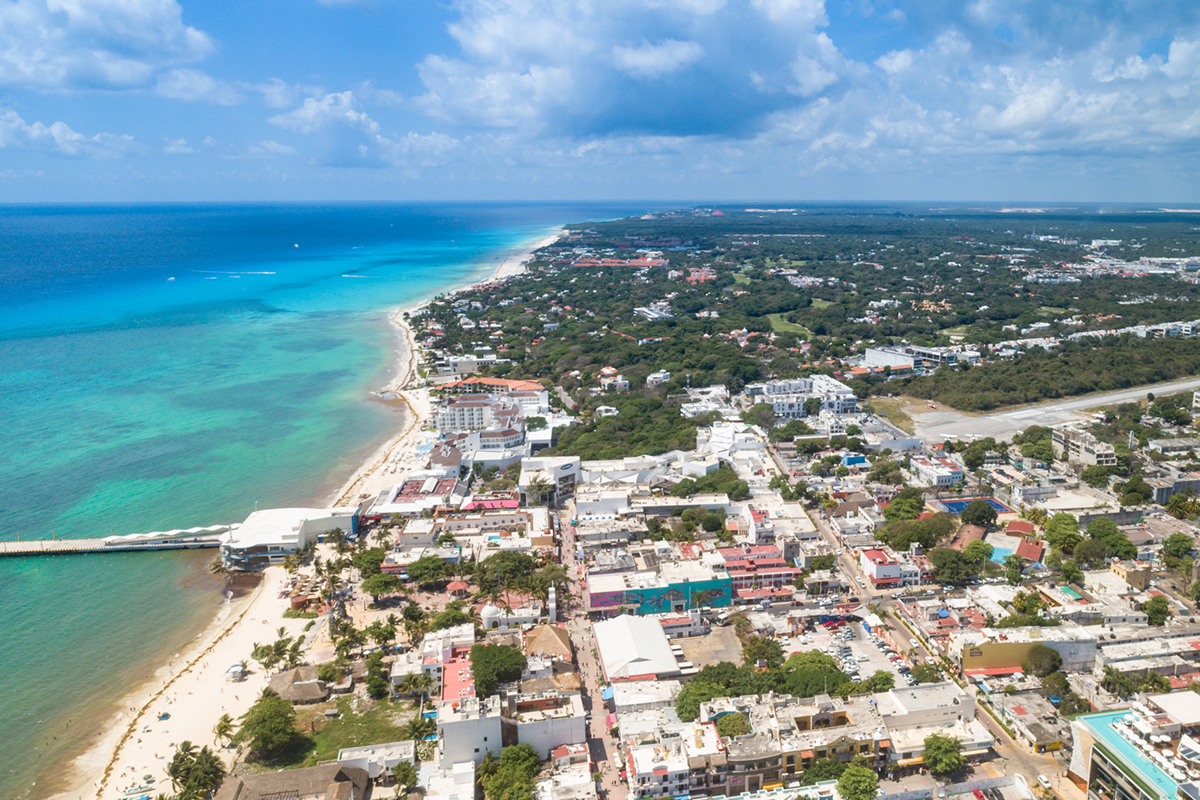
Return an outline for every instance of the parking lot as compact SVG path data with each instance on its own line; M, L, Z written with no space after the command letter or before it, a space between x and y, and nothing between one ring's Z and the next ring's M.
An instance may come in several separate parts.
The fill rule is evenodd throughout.
M785 652L790 653L817 650L831 655L843 663L843 670L853 678L860 680L867 678L879 670L896 673L896 686L905 686L908 680L899 671L908 667L904 660L892 661L889 656L890 647L883 642L874 640L861 623L854 622L826 627L817 624L814 630L801 637L794 637L785 644ZM853 633L853 638L847 637L846 630Z

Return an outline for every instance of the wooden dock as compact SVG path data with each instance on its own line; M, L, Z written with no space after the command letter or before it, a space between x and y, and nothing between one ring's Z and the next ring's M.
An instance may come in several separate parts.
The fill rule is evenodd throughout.
M84 539L48 539L0 542L0 557L8 557L126 552L214 548L219 546L221 536L232 526L213 526L208 528L166 533Z

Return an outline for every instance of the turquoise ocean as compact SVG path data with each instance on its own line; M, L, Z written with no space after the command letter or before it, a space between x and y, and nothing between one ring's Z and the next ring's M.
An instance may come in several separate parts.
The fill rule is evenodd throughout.
M2 207L0 219L0 540L97 537L239 521L255 508L328 502L341 483L401 423L397 412L370 399L395 369L397 339L385 312L484 277L503 259L564 223L641 213L645 205L183 205ZM222 585L206 573L214 551L0 559L0 698L0 797L33 797L68 771L70 760L100 736L117 700L199 633L223 600Z

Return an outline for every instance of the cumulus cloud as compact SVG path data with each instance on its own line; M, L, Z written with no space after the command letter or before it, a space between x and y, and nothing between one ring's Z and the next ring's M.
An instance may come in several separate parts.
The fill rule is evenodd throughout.
M208 35L183 23L181 10L176 0L9 0L0 5L0 85L45 90L66 90L96 88L113 89L138 88L151 85L159 71L200 61L214 48Z
M704 48L696 42L668 39L655 45L644 42L637 46L617 45L612 48L613 61L618 70L637 77L653 78L677 71L689 64L698 60L704 55Z
M238 89L227 83L219 81L199 70L186 69L173 69L159 75L156 80L155 93L164 97L192 102L206 102L219 105L232 105L242 102L244 98Z
M137 146L132 137L102 133L89 137L74 130L59 120L47 126L40 122L27 123L17 112L11 110L0 113L0 149L33 151L75 158L114 158L136 150Z
M426 93L413 101L413 106L452 123L490 128L518 128L526 135L592 136L597 135L747 135L761 128L769 115L837 85L852 67L822 29L828 24L823 0L611 0L602 4L588 0L462 0L454 7L461 15L447 29L461 49L458 54L436 53L424 58L419 67Z
M398 137L384 135L379 124L364 111L354 91L345 91L307 98L299 108L270 118L271 123L287 130L313 136L316 142L315 161L321 165L340 167L367 167L390 166L427 167L444 163L460 142L442 133L418 134L414 132Z

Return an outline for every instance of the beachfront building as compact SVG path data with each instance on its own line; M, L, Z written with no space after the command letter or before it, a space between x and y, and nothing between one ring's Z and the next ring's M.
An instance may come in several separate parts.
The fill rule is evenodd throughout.
M347 534L355 533L357 509L351 508L317 509L311 508L258 509L241 524L234 526L220 538L219 550L222 564L226 569L241 571L255 570L282 563L286 557L318 542L321 536L335 529L340 529Z
M363 518L389 524L393 518L420 517L439 508L448 507L456 508L461 505L467 494L467 487L456 476L446 477L442 471L414 471L405 475L399 483L381 492L364 513Z

